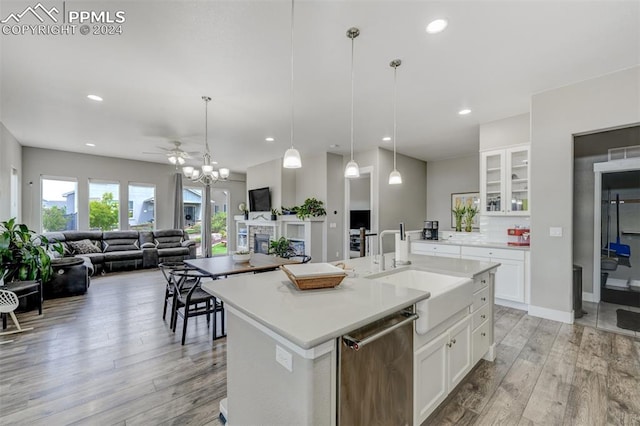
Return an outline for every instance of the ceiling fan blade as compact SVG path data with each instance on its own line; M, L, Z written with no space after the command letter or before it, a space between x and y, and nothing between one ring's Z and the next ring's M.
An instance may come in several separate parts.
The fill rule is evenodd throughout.
M165 155L165 153L155 152L142 152L142 154L146 154L161 155Z

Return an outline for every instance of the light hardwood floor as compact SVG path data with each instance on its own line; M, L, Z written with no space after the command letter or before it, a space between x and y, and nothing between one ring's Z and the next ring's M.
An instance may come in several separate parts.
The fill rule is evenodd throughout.
M213 341L204 317L195 318L189 327L186 346L180 346L180 332L172 333L161 317L165 281L159 270L112 274L94 278L88 293L82 296L45 301L43 316L38 316L36 310L17 315L23 326L34 326L34 331L0 338L15 341L0 346L0 424L39 425L88 424L93 425L218 424L218 402L226 395L226 338ZM495 363L482 361L425 424L434 425L460 424L569 425L640 424L640 340L581 326L572 326L528 316L521 311L496 306L497 359Z

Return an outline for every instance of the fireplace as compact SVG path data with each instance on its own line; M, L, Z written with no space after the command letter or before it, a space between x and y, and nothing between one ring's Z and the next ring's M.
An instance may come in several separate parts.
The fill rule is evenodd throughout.
M269 250L270 234L260 234L256 233L254 236L254 253L261 253L268 254Z

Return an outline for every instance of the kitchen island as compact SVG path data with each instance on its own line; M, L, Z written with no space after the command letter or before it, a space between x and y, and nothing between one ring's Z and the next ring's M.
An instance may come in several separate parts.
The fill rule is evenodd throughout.
M338 287L330 289L298 291L282 271L240 276L204 283L203 288L225 302L228 314L227 367L228 424L265 424L334 425L337 420L338 380L337 371L339 338L350 332L429 298L430 292L396 285L365 277L379 271L367 257L346 262L346 267L355 269ZM494 269L495 263L448 259L443 262L423 261L419 255L413 265L459 276L472 278ZM407 352L416 348L406 347Z

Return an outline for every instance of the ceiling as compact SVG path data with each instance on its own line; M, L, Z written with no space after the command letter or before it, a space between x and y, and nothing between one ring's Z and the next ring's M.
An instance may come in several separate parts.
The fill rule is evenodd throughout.
M397 75L398 152L427 161L477 153L479 124L527 112L533 94L640 64L640 1L319 1L296 1L294 47L295 69L295 145L303 155L327 152L348 153L350 138L350 41L345 34L348 27L357 26L362 32L355 42L355 152L379 146L392 148L382 137L392 135L393 58L403 59ZM164 155L142 154L181 140L186 151L202 150L205 118L202 94L214 98L209 107L209 140L214 160L236 172L282 156L290 141L290 1L210 1L66 2L65 7L126 12L121 35L0 35L0 119L22 145L166 163ZM35 5L36 1L1 1L0 19ZM445 32L430 36L424 31L427 22L442 16L450 22ZM104 102L89 101L87 94L100 94ZM62 1L46 1L46 6L56 5L62 11ZM465 107L473 112L463 117L456 112ZM276 142L264 142L270 135Z

